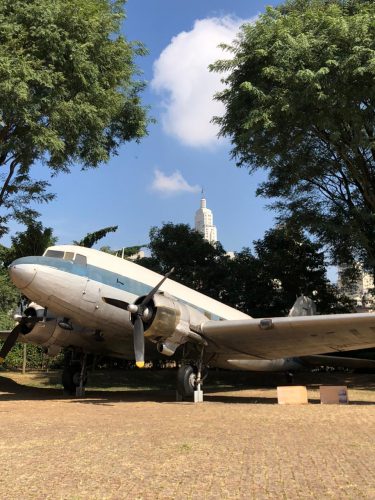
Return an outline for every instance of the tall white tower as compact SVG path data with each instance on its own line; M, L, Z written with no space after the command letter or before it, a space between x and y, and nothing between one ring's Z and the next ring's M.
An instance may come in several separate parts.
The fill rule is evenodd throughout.
M211 210L206 207L206 200L203 196L203 191L202 196L200 208L196 211L195 218L195 230L202 234L203 238L213 244L217 242L217 231L216 226L213 225L213 215Z

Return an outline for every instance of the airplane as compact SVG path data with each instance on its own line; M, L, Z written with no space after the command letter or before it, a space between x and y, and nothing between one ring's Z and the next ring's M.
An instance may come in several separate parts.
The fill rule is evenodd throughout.
M254 371L290 372L315 366L375 367L375 361L341 357L330 354L375 347L375 314L367 313L325 315L314 315L314 309L303 296L287 317L254 318L170 279L170 272L162 276L135 263L94 249L73 245L57 245L47 248L43 255L26 257L15 260L9 267L10 278L22 295L32 302L15 319L19 322L8 335L0 351L0 363L18 340L42 346L48 355L53 356L66 347L74 354L64 367L62 378L64 389L72 393L86 382L86 361L88 353L135 360L137 367L143 367L146 360L155 360L166 356L179 360L177 391L184 399L202 388L204 375L209 367Z

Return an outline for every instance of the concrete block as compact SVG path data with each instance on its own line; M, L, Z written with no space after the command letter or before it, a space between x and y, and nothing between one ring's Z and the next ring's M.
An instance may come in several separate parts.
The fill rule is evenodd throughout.
M278 403L287 405L290 404L307 404L308 402L307 394L307 390L305 386L281 386L277 387L277 391Z
M320 386L320 396L321 404L347 404L349 400L348 399L348 391L346 386Z

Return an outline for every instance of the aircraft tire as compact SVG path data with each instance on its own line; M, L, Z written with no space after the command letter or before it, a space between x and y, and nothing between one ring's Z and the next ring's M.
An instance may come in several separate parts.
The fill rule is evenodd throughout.
M177 380L177 389L179 393L182 397L189 397L193 396L196 385L197 368L191 365L183 365L178 369Z
M64 368L62 375L62 383L64 390L70 394L75 394L76 390L80 383L81 363L72 363L72 364ZM85 377L84 381L84 385L86 385L87 377Z

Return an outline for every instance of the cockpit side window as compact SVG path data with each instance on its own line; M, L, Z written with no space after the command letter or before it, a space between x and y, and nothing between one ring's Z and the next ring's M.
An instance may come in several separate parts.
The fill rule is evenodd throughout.
M83 255L79 254L76 254L74 261L74 263L82 266L86 266L87 264L87 257Z
M64 257L64 253L63 251L53 250L47 250L44 254L44 256L56 258L60 258L63 259Z
M64 260L71 260L71 262L74 258L74 252L65 252L64 255Z

